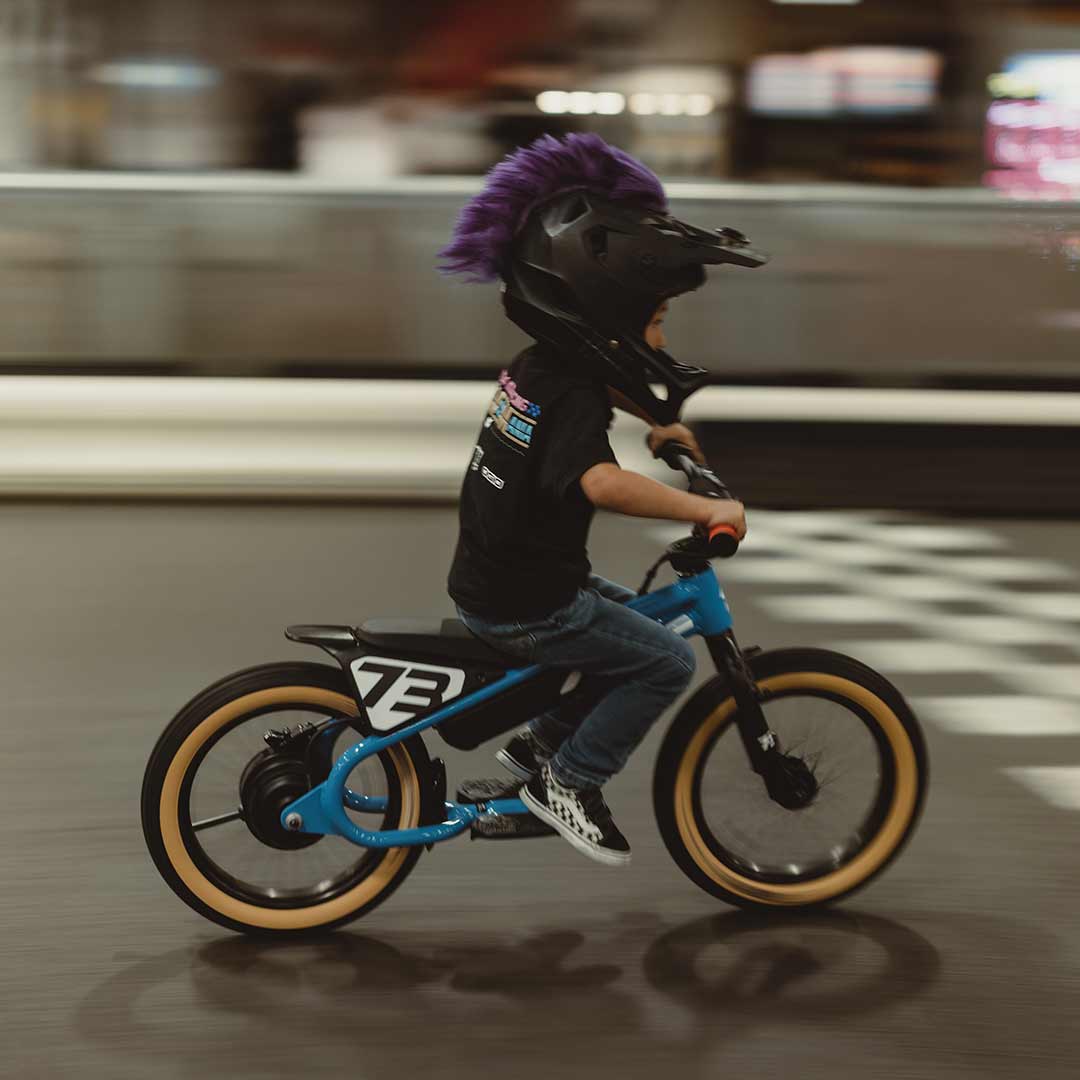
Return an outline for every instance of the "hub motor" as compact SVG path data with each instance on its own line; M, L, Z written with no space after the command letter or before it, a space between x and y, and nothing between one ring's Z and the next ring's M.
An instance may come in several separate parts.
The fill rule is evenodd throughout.
M312 785L302 751L300 756L287 750L268 748L255 755L244 769L240 781L240 796L245 822L253 835L264 844L283 850L299 850L322 840L322 835L290 831L281 824L280 815L286 806L309 791Z

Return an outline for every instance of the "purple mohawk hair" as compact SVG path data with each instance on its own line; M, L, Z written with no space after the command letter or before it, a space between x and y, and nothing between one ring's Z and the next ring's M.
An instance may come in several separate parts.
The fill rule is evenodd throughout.
M440 271L447 274L462 273L472 282L491 282L502 274L515 233L537 205L559 194L573 190L589 190L612 200L631 202L666 213L667 199L658 177L643 163L592 133L573 133L560 140L548 134L511 153L489 171L484 188L460 210L450 244L440 252Z

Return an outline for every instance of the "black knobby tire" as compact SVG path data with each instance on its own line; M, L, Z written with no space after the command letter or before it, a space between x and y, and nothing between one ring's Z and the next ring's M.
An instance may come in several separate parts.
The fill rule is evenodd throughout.
M744 861L733 859L710 830L702 807L701 786L708 759L721 736L739 738L733 727L738 709L723 677L717 677L702 686L677 715L665 737L656 764L653 787L654 807L662 838L676 863L693 882L712 895L740 907L762 909L816 908L850 895L881 873L901 851L917 823L924 802L928 777L928 763L924 739L916 718L898 690L879 673L852 658L827 650L796 648L756 654L748 662L763 699L766 721L769 717L769 701L803 696L827 699L848 709L861 720L876 744L882 772L864 844L840 865L808 874L754 874Z
M343 671L317 663L287 662L251 667L219 680L187 703L169 724L155 745L144 775L141 802L143 832L154 863L167 884L190 907L212 921L235 931L278 936L325 930L360 917L388 898L414 867L422 849L418 846L381 849L356 848L357 862L335 890L321 894L275 899L244 888L243 883L217 873L213 861L205 856L190 826L190 792L193 778L207 752L220 737L247 719L287 709L307 709L328 716L355 717L358 712ZM384 828L409 828L421 824L422 795L431 765L422 741L416 736L381 752L376 759L385 772L390 801Z

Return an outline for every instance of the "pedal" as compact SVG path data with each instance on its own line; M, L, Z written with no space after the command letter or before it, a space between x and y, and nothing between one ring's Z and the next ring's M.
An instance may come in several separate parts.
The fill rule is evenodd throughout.
M470 839L499 840L556 835L556 831L531 813L507 815L489 814L480 816L470 827Z
M484 778L464 781L459 787L455 796L456 801L462 803L477 803L500 799L517 798L524 782L518 779L490 778Z
M555 835L555 830L531 814L484 814L470 825L470 838L493 840L548 836ZM486 778L466 781L461 784L455 796L457 802L474 804L500 799L518 798L523 783L520 779Z

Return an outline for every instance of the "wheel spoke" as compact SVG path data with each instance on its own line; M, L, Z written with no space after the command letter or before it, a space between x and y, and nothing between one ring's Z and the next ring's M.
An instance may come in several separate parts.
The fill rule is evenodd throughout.
M799 877L818 874L836 864L837 850L845 860L852 854L851 834L859 832L873 806L881 778L873 736L843 702L810 694L795 693L773 696L763 703L767 724L775 732L783 752L802 761L815 774L819 796L807 811L781 811L761 785L747 784L734 726L717 742L705 764L699 794L705 825L715 843L733 858L756 873Z
M204 819L198 822L192 824L192 830L195 832L211 828L236 820L243 820L243 812L240 808L231 812Z

